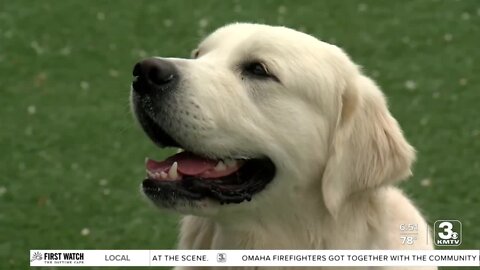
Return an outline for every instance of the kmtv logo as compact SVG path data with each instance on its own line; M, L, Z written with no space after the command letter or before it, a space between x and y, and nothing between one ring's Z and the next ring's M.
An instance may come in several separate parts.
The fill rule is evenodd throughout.
M456 220L437 220L434 224L434 241L435 245L440 246L459 246L462 242L462 225L460 221Z

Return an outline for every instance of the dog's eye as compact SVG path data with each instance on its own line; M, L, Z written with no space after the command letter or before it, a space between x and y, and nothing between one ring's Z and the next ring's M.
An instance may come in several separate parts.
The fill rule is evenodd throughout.
M270 74L265 64L264 64L260 62L252 62L254 63L250 63L245 66L244 71L250 74L251 74L262 77L270 77Z
M196 59L197 58L198 58L200 51L199 49L194 49L196 50L193 50L191 54L192 58Z

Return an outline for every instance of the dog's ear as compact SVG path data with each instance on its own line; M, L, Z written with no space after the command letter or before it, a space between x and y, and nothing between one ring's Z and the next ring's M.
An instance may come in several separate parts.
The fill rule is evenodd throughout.
M351 81L347 82L340 102L342 107L333 136L330 152L323 175L322 189L323 197L326 207L333 216L337 216L346 199L355 192L360 192L393 183L411 175L410 167L415 158L415 152L412 146L405 139L397 122L389 113L385 99L382 93L372 80L362 75L356 75Z

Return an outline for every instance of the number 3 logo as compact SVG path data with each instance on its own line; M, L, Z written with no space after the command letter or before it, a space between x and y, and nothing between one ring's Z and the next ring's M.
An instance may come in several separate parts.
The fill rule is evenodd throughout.
M438 235L441 239L446 239L444 240L451 239L454 233L452 229L453 229L453 224L449 222L443 222L438 225L439 228L443 229L443 232L439 232Z

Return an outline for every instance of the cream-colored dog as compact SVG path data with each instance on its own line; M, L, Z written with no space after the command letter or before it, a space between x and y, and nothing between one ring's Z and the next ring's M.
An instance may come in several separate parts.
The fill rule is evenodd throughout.
M150 138L160 147L177 147L184 150L162 161L146 160L148 178L142 183L143 191L156 205L186 214L182 221L179 248L184 249L432 249L425 220L412 203L394 184L410 176L416 152L405 139L399 126L388 110L385 99L378 86L361 71L340 48L289 28L252 24L232 24L219 29L205 39L194 52L193 59L171 58L149 58L138 63L133 70L132 105L138 121ZM404 224L418 225L418 236L413 244L402 243L400 227Z

